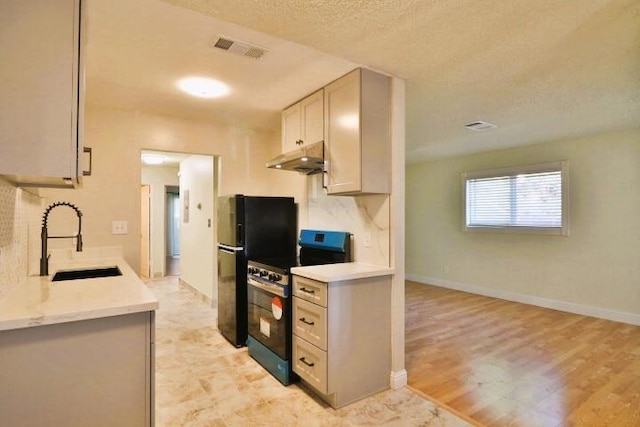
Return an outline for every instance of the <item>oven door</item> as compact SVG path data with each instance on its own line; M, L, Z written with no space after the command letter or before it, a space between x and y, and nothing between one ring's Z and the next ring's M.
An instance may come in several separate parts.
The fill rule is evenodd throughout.
M290 347L290 320L291 312L290 297L286 296L282 287L258 281L249 276L248 281L248 331L251 336L266 346L284 360L289 360L288 349Z

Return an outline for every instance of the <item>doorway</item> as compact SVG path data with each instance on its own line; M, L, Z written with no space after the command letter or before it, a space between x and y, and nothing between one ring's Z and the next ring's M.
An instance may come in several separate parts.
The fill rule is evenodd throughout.
M141 184L150 186L149 266L151 279L169 276L179 276L180 283L194 289L213 303L217 296L217 267L215 245L216 240L215 219L215 203L219 181L218 168L219 160L216 156L151 150L141 150Z
M166 210L165 214L166 222L166 249L165 266L167 276L178 276L180 269L180 186L167 185L165 188L165 204Z

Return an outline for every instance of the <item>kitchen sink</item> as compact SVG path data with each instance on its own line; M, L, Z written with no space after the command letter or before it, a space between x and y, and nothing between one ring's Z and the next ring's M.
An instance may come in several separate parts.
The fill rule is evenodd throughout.
M55 273L51 281L59 281L72 280L107 277L119 276L123 275L117 266L112 266L110 267L103 267L86 269L76 270L61 270Z

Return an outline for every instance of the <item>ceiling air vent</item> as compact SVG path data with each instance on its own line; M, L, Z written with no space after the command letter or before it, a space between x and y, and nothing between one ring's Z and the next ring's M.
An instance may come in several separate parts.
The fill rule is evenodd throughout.
M463 125L467 128L471 130L478 131L484 131L497 128L497 125L482 121L477 121L469 123Z
M261 59L268 51L268 49L242 41L236 40L226 36L219 35L217 39L213 42L213 47L219 49L241 56L257 59Z

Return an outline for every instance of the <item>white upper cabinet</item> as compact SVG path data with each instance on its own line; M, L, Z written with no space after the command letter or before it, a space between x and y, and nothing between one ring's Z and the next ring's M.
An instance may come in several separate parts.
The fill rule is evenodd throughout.
M323 90L321 89L286 109L282 113L282 151L285 153L310 144L324 140L324 105Z
M391 187L391 148L390 125L390 78L367 69L357 69L330 84L324 88L326 185L328 194L340 195L377 194L389 194Z
M76 187L82 174L79 164L82 158L83 71L81 63L81 0L1 0L0 5L0 120L0 173L11 181L24 186Z

